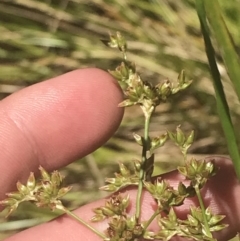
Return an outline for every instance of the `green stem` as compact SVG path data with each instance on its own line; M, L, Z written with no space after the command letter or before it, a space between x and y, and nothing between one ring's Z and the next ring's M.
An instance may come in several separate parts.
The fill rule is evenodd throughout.
M127 61L127 57L126 52L122 52L124 61Z
M71 217L76 220L83 225L89 229L101 238L104 239L106 238L104 234L103 234L94 228L86 222L72 212L63 206L62 207L58 207L58 209L62 210L65 213Z
M158 215L159 215L160 212L158 208L153 214L149 220L148 220L144 226L145 231L148 227L156 217Z
M139 175L139 181L137 194L136 205L136 212L135 216L136 218L136 222L139 223L139 220L141 212L141 203L142 197L143 183L145 176L145 164L147 159L148 143L149 133L149 129L150 121L153 110L153 109L147 112L144 112L145 116L144 135L144 142L142 150L142 158L141 169Z
M184 163L186 163L187 159L187 151L186 150L182 150L183 157L184 159Z
M204 221L205 231L206 229L207 236L212 238L212 236L209 226L205 212L206 211L205 208L204 204L200 191L199 187L197 187L199 186L195 187L195 192L196 190L197 197L199 201L200 206L201 208Z

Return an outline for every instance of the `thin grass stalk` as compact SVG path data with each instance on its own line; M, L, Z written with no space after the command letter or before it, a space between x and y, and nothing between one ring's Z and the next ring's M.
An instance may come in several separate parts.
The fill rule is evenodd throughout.
M240 59L236 51L234 42L232 37L227 27L223 17L221 11L219 4L217 0L203 0L206 15L212 30L213 30L214 36L220 48L223 59L226 67L228 71L228 74L235 88L235 91L237 95L239 100L240 100Z
M204 3L203 0L196 0L196 8L199 19L204 40L205 43L206 53L208 60L212 77L213 79L213 83L215 91L217 108L220 120L225 136L227 143L229 153L233 162L238 179L240 180L240 158L237 143L236 137L231 119L228 105L223 88L222 82L221 81L221 77L217 65L215 57L215 52L209 35L209 31L208 26L206 20L206 15L204 7Z

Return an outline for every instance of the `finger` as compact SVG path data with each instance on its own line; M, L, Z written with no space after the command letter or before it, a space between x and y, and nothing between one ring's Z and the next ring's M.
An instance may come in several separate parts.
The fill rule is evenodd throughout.
M240 192L240 184L238 179L237 179L235 171L233 167L232 162L230 159L219 157L213 157L217 165L219 164L219 170L216 175L209 181L208 188L204 192L204 200L206 200L206 205L211 207L214 213L226 215L226 217L223 221L223 223L229 224L229 227L223 230L216 236L217 240L228 240L233 237L240 232L240 208L239 204Z
M1 129L0 142L1 146L0 179L0 198L2 199L4 193L13 189L13 185L19 180L24 182L31 171L36 171L40 165L49 170L56 169L84 156L97 148L107 141L115 131L119 125L123 114L123 109L117 107L118 103L122 101L122 94L117 84L109 74L99 69L83 69L71 72L44 82L33 85L14 94L3 100L0 104L0 123Z
M229 223L229 227L219 232L216 237L218 241L225 241L235 236L240 230L240 212L238 202L240 195L240 187L235 175L230 161L219 157L215 159L220 168L219 173L214 177L203 191L204 200L206 205L210 205L211 210L215 213L227 215L224 223ZM7 241L18 241L31 240L33 236L35 241L52 241L56 240L61 241L67 240L76 241L80 240L93 241L98 241L103 240L94 233L72 219L64 215L64 216L45 224L40 225L17 234L6 240ZM156 203L148 193L144 192L142 204L142 219L147 220L151 217L156 207ZM92 209L104 205L105 200L101 200L89 204L76 210L75 213L85 220L90 220L93 215ZM188 214L190 205L196 205L196 200L192 199L187 199L184 205L178 208L177 212L182 218ZM130 212L133 215L135 211L136 194L136 190L125 191L121 192L125 195L129 194L131 199ZM166 177L173 186L177 186L177 184L182 177L178 176L176 172L168 175ZM107 222L100 222L98 223L92 223L97 229L103 232L107 227ZM156 222L151 227L152 230L158 230ZM185 239L174 239L180 241L187 240Z
M103 239L98 236L90 230L75 220L71 218L66 215L63 216L48 223L45 223L29 229L23 231L5 240L8 241L19 241L32 240L33 236L35 241L67 241L65 240L77 241L81 240L88 241L103 241ZM97 207L104 205L105 200L100 200L89 204L74 211L74 213L93 226L102 233L104 234L105 230L108 226L106 221L101 222L93 223L89 220L94 216L92 210ZM152 210L152 205L155 203L151 196L145 193L143 203L143 212L144 218L149 218L150 214L149 210ZM127 191L128 192L123 191L123 195L129 194L131 199L131 207L130 213L133 214L135 210L134 207L135 203L136 191L137 190Z

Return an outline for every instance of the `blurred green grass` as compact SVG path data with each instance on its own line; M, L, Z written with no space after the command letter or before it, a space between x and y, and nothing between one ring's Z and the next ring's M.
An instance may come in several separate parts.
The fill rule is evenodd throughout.
M135 62L143 78L157 81L167 78L175 80L180 70L184 68L188 77L194 80L191 88L175 97L172 101L159 107L153 119L150 133L154 135L161 133L166 129L173 130L181 123L184 130L189 131L194 128L196 132L196 140L191 150L191 154L200 157L213 154L227 154L227 149L216 111L215 104L208 66L193 0L99 0L95 1L79 0L19 0L15 1L1 0L0 5L0 87L1 99L15 91L35 83L67 72L77 68L94 67L105 69L113 69L120 58L117 52L107 48L101 44L100 39L106 38L109 31L121 31L129 41L129 58ZM122 126L111 140L103 147L84 160L73 163L63 170L67 183L74 184L73 194L66 197L66 203L72 208L82 205L90 200L94 200L96 196L105 194L96 193L104 178L117 169L116 161L123 160L130 160L138 155L139 151L134 144L131 132L141 132L142 128L140 113L138 109L126 110ZM240 43L240 32L238 27L240 23L240 5L238 0L221 1L227 23L239 51ZM36 224L39 213L32 207L28 207L29 212L25 213L20 210L9 221L1 232L2 238L15 230L19 230L31 224L22 221L26 219L32 219L32 224ZM159 163L158 172L163 172L173 169L181 159L179 152L171 143L167 143L156 156ZM224 81L224 86L233 116L233 121L237 123L240 113L239 104L229 81L219 54L218 62ZM44 211L39 222L53 218L51 213ZM1 215L0 223L7 222ZM20 220L10 227L10 221L14 222Z

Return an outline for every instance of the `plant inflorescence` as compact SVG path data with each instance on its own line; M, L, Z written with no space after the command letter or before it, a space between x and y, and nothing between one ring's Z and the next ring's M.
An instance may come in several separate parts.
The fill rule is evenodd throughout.
M125 107L137 105L142 109L144 117L144 133L141 135L134 133L133 136L137 144L141 146L142 152L140 159L132 161L132 169L122 163L119 164L120 173L115 173L115 177L106 178L106 185L100 189L115 193L105 201L105 205L94 209L93 222L99 222L106 219L108 223L108 226L104 233L100 232L65 207L60 200L70 189L70 187L62 187L62 177L57 170L50 174L40 167L41 178L37 181L32 172L30 175L26 185L17 182L17 192L8 193L6 199L0 202L8 209L8 214L12 213L18 206L21 202L28 201L34 202L39 207L48 207L53 210L58 209L69 215L88 227L105 241L127 241L150 240L170 240L175 236L198 240L215 241L213 233L226 227L227 225L220 223L225 216L212 213L209 207L206 207L201 191L207 182L217 171L214 161L198 160L194 158L188 159L187 154L189 147L193 144L194 134L193 130L189 135L184 134L180 127L177 127L175 132L167 131L161 135L156 137L149 136L149 129L151 118L157 106L166 101L173 95L187 88L192 82L185 79L184 70L179 75L176 85L167 80L155 85L142 79L138 73L133 62L129 61L127 57L127 44L123 36L118 32L114 35L110 35L110 39L102 41L111 48L116 48L123 54L123 60L119 66L114 70L109 72L115 77L122 88L125 97L124 101L119 104L119 107ZM154 154L156 149L162 147L168 139L174 142L179 148L183 156L183 164L178 167L178 172L188 181L187 184L180 181L177 188L172 187L163 177L159 178L153 178L154 162ZM141 220L143 191L150 193L156 203L156 207L152 211L152 216L147 220ZM179 218L175 209L179 206L183 205L186 198L191 198L196 197L198 201L198 205L189 208L189 212L185 219ZM134 215L129 213L129 206L131 201L129 195L123 195L120 191L130 186L136 186L137 190ZM157 220L159 228L152 230L149 228L153 220Z

